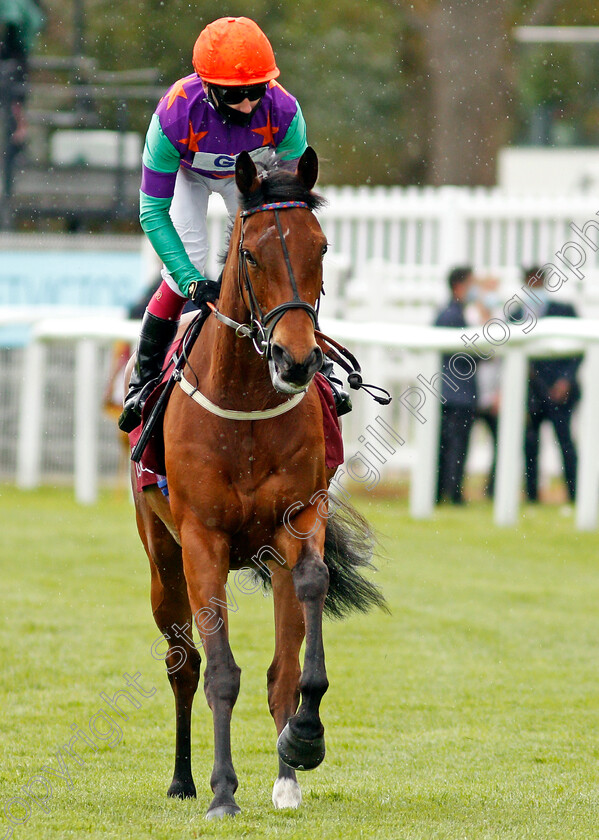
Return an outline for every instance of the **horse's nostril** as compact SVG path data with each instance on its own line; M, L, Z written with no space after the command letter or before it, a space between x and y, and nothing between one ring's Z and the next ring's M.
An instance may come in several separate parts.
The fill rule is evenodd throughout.
M294 363L292 358L285 348L278 344L273 343L271 349L272 357L279 370L286 371L290 369Z
M310 368L315 368L317 371L320 370L324 361L324 355L320 347L316 346L312 352L312 360L310 364Z

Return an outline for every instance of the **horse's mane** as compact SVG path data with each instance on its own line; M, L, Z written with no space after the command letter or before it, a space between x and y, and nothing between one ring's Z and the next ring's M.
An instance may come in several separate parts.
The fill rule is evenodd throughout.
M262 173L259 189L246 196L240 196L240 206L242 210L249 210L264 204L289 201L300 201L305 202L310 210L316 210L325 204L325 198L307 189L299 180L295 174L275 164L274 166L268 166Z

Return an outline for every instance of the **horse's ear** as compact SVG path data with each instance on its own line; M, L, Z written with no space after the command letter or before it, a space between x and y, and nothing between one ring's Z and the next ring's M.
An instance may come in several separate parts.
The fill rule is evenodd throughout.
M247 151L242 151L237 155L235 169L235 175L237 187L242 195L247 195L259 186L257 175L257 169L250 155Z
M297 171L297 177L304 187L309 191L314 187L318 176L318 159L315 150L309 145L302 155L298 162Z

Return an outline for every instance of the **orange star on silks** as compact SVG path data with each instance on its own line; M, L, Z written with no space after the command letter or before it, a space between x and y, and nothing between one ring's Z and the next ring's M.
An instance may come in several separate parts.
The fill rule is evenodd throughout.
M269 88L271 89L275 87L276 87L283 93L287 96L291 98L291 94L289 94L287 90L275 80L271 80L269 84Z
M209 133L206 131L194 132L191 120L189 120L189 133L187 137L177 141L180 143L188 146L189 151L194 152L199 152L198 142Z
M177 97L181 97L187 99L187 95L184 89L184 83L188 80L184 79L180 79L173 85L168 94L168 98L167 111L173 104L173 103Z
M267 117L267 123L264 127L252 129L253 132L263 136L263 141L262 146L274 145L274 134L279 131L279 127L272 127L270 119L270 112Z

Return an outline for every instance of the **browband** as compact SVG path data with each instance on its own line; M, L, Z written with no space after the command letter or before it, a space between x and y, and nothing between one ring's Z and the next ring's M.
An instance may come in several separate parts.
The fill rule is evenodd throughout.
M240 216L243 218L259 212L271 210L278 210L294 208L304 208L309 209L309 205L305 202L301 201L287 201L283 202L277 202L265 204L249 209L240 211Z

